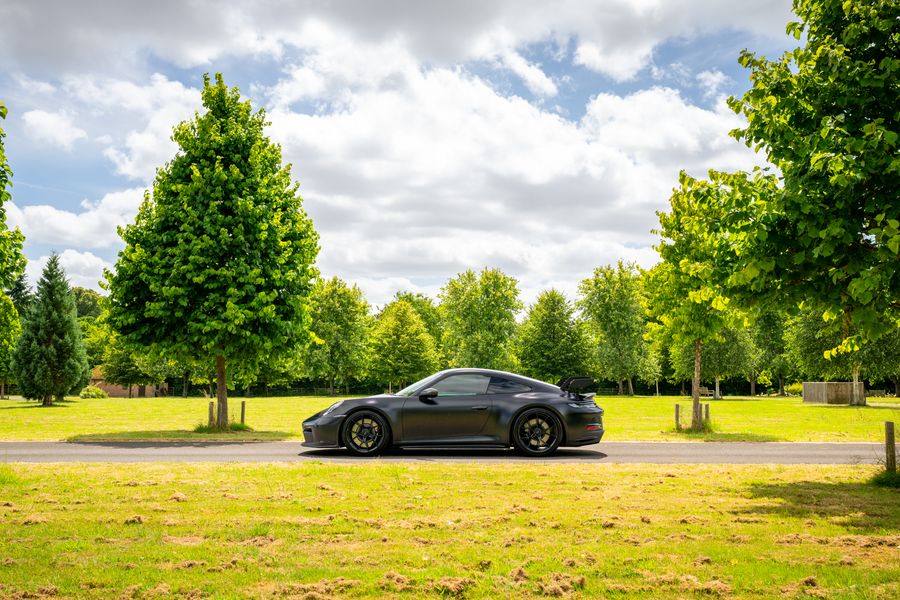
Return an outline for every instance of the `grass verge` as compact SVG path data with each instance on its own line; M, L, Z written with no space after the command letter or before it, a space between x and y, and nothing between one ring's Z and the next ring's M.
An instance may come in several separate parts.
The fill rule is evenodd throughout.
M208 417L208 400L201 398L72 399L47 409L21 400L0 400L0 440L68 440L73 441L154 440L220 440L243 441L302 439L302 420L335 402L335 397L311 397L231 398L231 421L239 420L241 401L247 402L247 423L253 430L195 434L192 427ZM884 420L900 421L900 405L876 405L865 407L806 405L798 398L733 398L710 401L714 431L687 435L674 430L674 404L681 404L683 425L688 425L691 399L674 397L599 397L598 402L605 410L606 440L685 441L879 441L883 440Z
M79 598L214 597L402 598L451 597L769 598L773 597L892 598L900 596L900 491L867 484L872 468L843 466L567 465L417 465L373 462L362 465L304 464L250 465L95 464L15 465L0 467L0 597L62 596Z

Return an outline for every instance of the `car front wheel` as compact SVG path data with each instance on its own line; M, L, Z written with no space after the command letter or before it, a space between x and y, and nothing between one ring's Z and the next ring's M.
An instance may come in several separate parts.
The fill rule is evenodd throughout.
M512 443L519 452L528 456L536 457L549 455L556 451L562 439L562 426L556 415L546 409L531 409L524 412L516 418L512 430Z
M373 456L379 454L388 446L390 438L390 428L385 419L378 413L371 411L359 411L347 417L342 430L342 440L345 447L352 453L358 456Z

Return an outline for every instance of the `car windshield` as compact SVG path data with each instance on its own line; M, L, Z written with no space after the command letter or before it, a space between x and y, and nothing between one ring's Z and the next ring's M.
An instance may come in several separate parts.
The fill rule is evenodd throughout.
M415 391L419 390L426 382L435 378L437 374L433 374L426 377L402 389L395 393L395 395L400 396L408 396L412 395Z

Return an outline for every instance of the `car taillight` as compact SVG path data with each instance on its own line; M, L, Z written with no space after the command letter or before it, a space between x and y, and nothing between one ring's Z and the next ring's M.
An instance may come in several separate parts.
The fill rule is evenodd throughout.
M601 425L597 423L592 423L587 425L586 430L589 431L597 431L601 429Z

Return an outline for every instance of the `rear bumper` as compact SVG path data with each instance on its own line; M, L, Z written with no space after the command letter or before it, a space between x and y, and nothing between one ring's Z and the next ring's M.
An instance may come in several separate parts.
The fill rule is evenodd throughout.
M603 419L604 411L598 407L573 410L566 415L566 438L563 446L575 447L599 443L605 432Z

